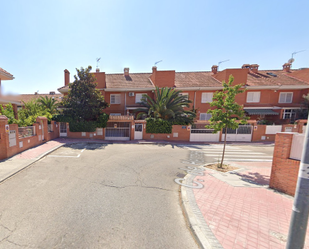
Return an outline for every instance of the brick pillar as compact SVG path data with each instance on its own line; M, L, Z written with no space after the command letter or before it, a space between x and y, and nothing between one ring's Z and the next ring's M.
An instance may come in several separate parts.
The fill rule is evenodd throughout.
M293 138L293 134L276 133L275 146L274 150L272 167L269 186L272 188L293 196L295 192L297 180L300 161L291 159L289 159L292 142Z
M41 141L47 140L44 138L47 138L48 130L48 121L46 117L38 116L40 117L37 117L36 121L39 125L39 130L37 131L37 135L40 136L41 134Z
M12 104L13 108L14 116L14 118L18 120L18 114L17 105L16 104Z
M3 159L7 158L8 149L9 145L9 133L6 132L5 127L7 124L8 126L8 119L6 116L2 115L0 117L0 160Z

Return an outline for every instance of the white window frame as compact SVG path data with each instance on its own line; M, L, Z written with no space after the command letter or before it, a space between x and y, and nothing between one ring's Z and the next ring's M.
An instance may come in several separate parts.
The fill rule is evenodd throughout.
M208 113L200 113L200 120L206 121L210 120L210 119L212 116L212 114ZM202 119L202 117L203 116L206 118Z
M292 103L293 101L293 92L281 92L279 96L279 99L278 103ZM287 101L287 98L288 94L291 94L291 100L289 101Z
M260 102L260 100L261 92L247 92L247 97L246 102L249 103L256 103Z
M297 109L283 109L282 118L283 119L290 119L295 118L297 113L296 110Z
M121 95L119 94L110 94L110 104L120 104L121 102ZM114 98L114 101L112 101L112 98Z
M213 92L203 92L202 95L201 99L201 103L209 103L213 101Z
M135 93L135 103L142 103L141 98L142 100L143 95L147 95L147 93Z

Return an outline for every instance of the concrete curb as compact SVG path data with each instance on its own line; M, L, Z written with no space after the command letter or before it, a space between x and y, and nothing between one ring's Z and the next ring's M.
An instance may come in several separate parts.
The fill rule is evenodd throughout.
M30 166L45 156L49 154L55 150L65 145L65 143L63 144L61 144L47 151L35 158L30 162L23 164L19 167L18 166L18 170L8 175L1 178L0 179L0 183L1 183L12 177L22 171Z
M183 208L185 214L191 229L200 247L204 249L224 249L220 243L214 235L209 227L205 221L203 216L196 202L192 188L181 186L181 196L182 200L181 201ZM184 184L190 185L195 177L194 175L187 174L184 178Z

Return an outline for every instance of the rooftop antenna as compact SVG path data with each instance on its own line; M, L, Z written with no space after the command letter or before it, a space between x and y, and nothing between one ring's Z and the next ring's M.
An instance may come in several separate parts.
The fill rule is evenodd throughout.
M156 62L155 62L154 66L155 64L155 66L159 63L163 61L161 60Z
M101 56L100 58L96 58L97 63L96 68L98 68L99 60L100 62Z
M292 58L288 60L288 63L292 64L295 60L294 58L293 58L295 54L300 53L305 51L307 50L300 50L302 51L293 52L291 57Z
M218 70L220 65L220 64L225 62L230 61L228 60L230 59L218 62Z

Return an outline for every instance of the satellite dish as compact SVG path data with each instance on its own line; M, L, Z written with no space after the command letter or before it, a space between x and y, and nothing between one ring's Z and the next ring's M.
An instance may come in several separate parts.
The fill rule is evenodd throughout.
M296 59L292 58L288 60L288 63L292 64L295 60Z

